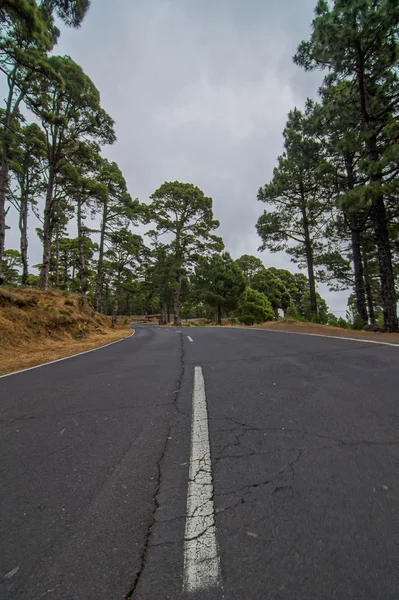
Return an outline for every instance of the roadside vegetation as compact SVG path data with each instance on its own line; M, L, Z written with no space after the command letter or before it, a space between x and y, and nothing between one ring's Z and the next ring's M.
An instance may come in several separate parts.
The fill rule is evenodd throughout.
M164 182L145 203L132 197L120 167L103 156L103 148L116 142L114 122L101 105L100 94L87 74L68 56L57 56L55 51L60 32L55 24L55 17L70 27L80 27L89 7L89 0L25 0L21 3L7 0L0 7L0 76L8 91L1 111L0 210L1 343L14 346L16 332L30 345L33 338L55 342L54 336L76 338L77 327L87 318L87 336L109 327L116 327L121 314L126 326L130 315L152 316L160 324L202 323L254 325L288 319L333 327L398 332L397 287L399 264L399 81L397 75L399 56L399 5L393 0L318 1L309 41L301 42L293 61L306 70L321 69L326 74L317 99L308 99L304 110L293 107L283 132L284 152L278 159L272 178L259 189L258 200L266 205L256 224L262 250L288 253L298 272L266 266L257 256L244 255L235 260L224 248L213 213L213 199L192 183ZM317 282L327 283L331 290L349 290L347 315L333 315L317 290ZM17 211L20 242L18 249L7 246L9 211ZM33 236L38 236L42 247L41 264L30 265L30 246ZM136 233L139 223L149 226L145 238ZM41 224L34 230L33 217Z
M115 327L111 329L111 319L96 312L86 297L67 291L61 291L21 288L11 291L0 289L0 375L46 362L95 348L131 335L132 331L127 325L131 321L125 317L119 317Z

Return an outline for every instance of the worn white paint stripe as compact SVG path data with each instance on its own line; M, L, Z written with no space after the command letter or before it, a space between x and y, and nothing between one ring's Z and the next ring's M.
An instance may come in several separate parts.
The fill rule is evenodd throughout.
M125 337L120 339L98 347L89 350L74 354L58 359L37 365L24 369L16 371L6 374L0 376L0 378L8 377L14 375L46 366L52 364L67 360L79 356L102 349L125 340L129 338L136 333L133 328L131 334Z
M189 336L187 336L188 340L191 342L193 342L193 339Z
M191 451L190 462L184 549L184 576L183 589L187 592L195 592L212 587L218 587L221 581L219 551L217 542L213 500L213 489L207 409L204 380L201 367L196 366L194 373L194 385L192 403Z
M286 331L273 329L269 329L255 328L251 327L246 330L253 330L266 332L279 333L290 335L300 335L318 337L328 338L338 340L344 340L365 343L383 345L394 347L399 347L399 344L396 344L383 341L375 340L368 340L360 338L355 338L344 336L333 335L314 333L302 332Z

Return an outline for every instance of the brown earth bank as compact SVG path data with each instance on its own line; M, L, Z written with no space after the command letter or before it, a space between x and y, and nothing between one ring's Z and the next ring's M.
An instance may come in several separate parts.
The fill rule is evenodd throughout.
M119 317L115 329L111 328L111 319L95 312L87 298L71 292L51 290L46 292L35 289L22 288L24 289L0 289L0 375L26 368L93 349L123 338L131 334L131 330L128 326L129 318Z
M390 341L395 344L399 344L399 333L392 334L390 333L380 333L339 328L333 326L302 322L287 318L278 321L265 323L252 326L256 328L278 330L297 333L310 333L340 337L356 338L365 340L386 341Z

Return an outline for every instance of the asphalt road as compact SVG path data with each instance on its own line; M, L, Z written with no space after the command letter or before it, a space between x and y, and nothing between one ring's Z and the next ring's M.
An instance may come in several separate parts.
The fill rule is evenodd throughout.
M399 400L398 381L399 347L264 331L221 328L164 328L141 326L134 336L101 350L0 379L1 441L0 505L1 571L0 599L113 600L216 599L239 600L397 600L399 596Z

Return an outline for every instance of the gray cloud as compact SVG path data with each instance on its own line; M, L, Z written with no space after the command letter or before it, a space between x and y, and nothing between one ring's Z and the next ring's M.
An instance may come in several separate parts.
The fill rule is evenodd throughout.
M71 55L85 70L100 90L103 106L115 118L118 141L103 154L118 162L127 180L132 196L145 200L163 181L176 179L195 183L214 199L214 213L221 223L220 232L229 251L236 257L243 253L256 253L259 242L254 225L264 207L255 200L258 188L270 179L277 156L282 151L282 132L288 111L295 106L302 107L307 96L315 96L321 78L320 73L307 74L292 63L292 57L300 40L309 36L315 0L288 0L283 4L270 0L150 0L144 2L96 0L79 31L63 29L57 52ZM261 253L265 265L295 268L285 254ZM330 294L323 290L332 309L345 309L346 295ZM37 242L31 244L31 264L40 261L40 248ZM17 246L17 233L8 232L8 245Z

